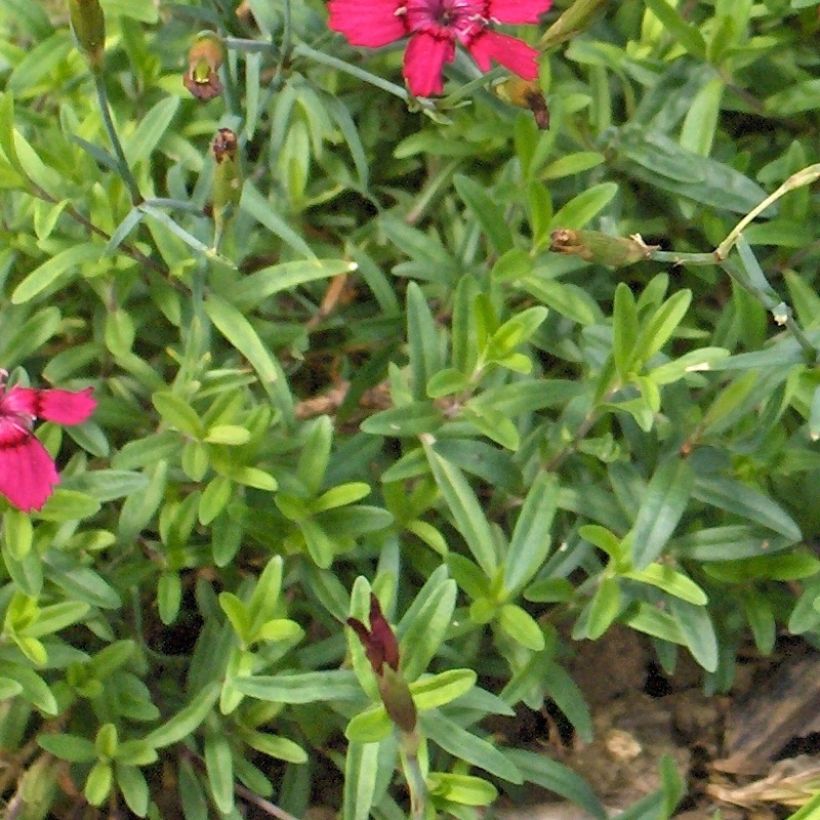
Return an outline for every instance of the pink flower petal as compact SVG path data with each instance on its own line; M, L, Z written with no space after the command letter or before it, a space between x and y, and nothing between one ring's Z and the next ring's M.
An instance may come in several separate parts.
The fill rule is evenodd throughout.
M494 60L524 79L533 81L538 75L538 51L525 43L515 38L489 30L485 30L468 45L468 50L481 70L487 72L491 67L491 61Z
M455 55L455 48L453 40L438 38L426 33L419 33L412 36L405 52L403 72L411 92L416 96L428 96L443 93L442 71L444 64L453 60Z
M87 420L96 408L97 403L92 394L94 389L89 387L81 391L70 391L55 389L41 390L37 391L38 407L37 417L63 425L72 425L79 424Z
M403 16L395 14L400 4L398 0L331 0L328 5L329 17L328 24L331 29L343 34L352 45L371 47L381 47L402 38L407 33Z
M33 417L37 416L37 390L31 388L13 387L5 393L0 392L0 416L5 415L21 414Z
M20 418L14 415L5 415L0 411L0 448L16 446L31 435L31 429Z
M538 22L541 15L552 7L552 0L490 0L488 14L490 18L506 24L533 24Z
M59 483L59 477L51 457L38 439L31 434L15 445L0 446L0 492L12 505L25 512L40 510L53 491L53 487Z

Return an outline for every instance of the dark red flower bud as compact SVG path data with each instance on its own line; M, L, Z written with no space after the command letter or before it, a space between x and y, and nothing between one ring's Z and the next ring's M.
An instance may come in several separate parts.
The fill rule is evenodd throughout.
M397 640L391 628L381 612L379 601L375 595L371 592L370 625L369 631L362 622L352 617L347 619L347 624L355 631L363 646L367 657L376 676L382 676L384 663L388 664L393 670L397 671L399 664L399 653Z
M381 611L377 597L371 593L370 626L369 631L362 622L352 617L347 619L347 623L355 632L362 644L376 678L381 699L390 718L404 733L410 733L415 729L417 716L416 710L409 687L399 671L399 651L398 642L391 628Z

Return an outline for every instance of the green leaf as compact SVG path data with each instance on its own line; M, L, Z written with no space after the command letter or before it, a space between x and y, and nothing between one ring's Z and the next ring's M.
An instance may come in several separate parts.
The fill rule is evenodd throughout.
M345 729L345 735L349 741L359 743L377 743L386 738L393 730L394 725L382 704L377 704L354 716L348 723Z
M219 696L220 686L219 682L211 682L202 688L191 700L188 705L171 717L161 726L149 733L144 739L146 743L156 748L166 747L183 739L195 731L211 711Z
M232 684L243 694L262 700L280 703L300 704L321 701L358 701L362 695L354 673L345 671L315 672L283 674L272 676L252 676L238 679Z
M4 545L14 559L21 562L28 555L32 545L33 533L31 518L18 510L10 509L3 514L3 520L2 537Z
M225 735L217 733L209 733L206 737L204 747L204 754L207 774L212 796L219 811L223 813L233 812L234 803L233 758L228 740Z
M480 778L469 775L433 772L427 776L427 784L431 794L441 799L454 803L470 806L485 806L495 801L498 796L498 791L492 784Z
M705 83L695 96L685 116L680 138L680 143L682 147L702 156L708 156L711 152L719 115L724 86L723 78L715 77Z
M86 780L83 792L86 799L92 806L99 806L104 802L110 791L112 783L113 775L111 763L104 761L97 761L90 771Z
M583 172L606 162L603 154L593 151L580 151L565 155L547 165L538 175L541 180L557 179Z
M271 203L255 188L251 182L245 181L239 207L288 245L299 254L310 259L315 259L316 255L299 234L284 221L275 211Z
M149 158L168 129L179 107L180 97L176 96L165 96L156 103L140 118L138 127L124 143L123 148L129 165L132 166L141 161Z
M115 768L115 777L117 785L129 809L139 817L145 817L147 813L150 797L148 785L144 776L138 766L124 765L117 761Z
M661 554L686 509L695 479L689 463L681 458L669 458L657 469L648 486L630 534L632 539L632 559L634 567L639 570L645 568Z
M492 744L467 731L457 724L437 711L432 711L420 715L420 721L424 731L431 740L454 757L472 764L511 783L522 783L522 777L514 764Z
M83 619L89 611L90 607L88 603L77 601L64 601L59 603L44 607L39 610L34 623L25 629L25 635L36 638L57 632L74 623Z
M692 55L697 58L704 59L706 55L706 43L698 29L694 26L686 22L677 10L665 0L646 0L646 4L662 23L665 30L670 34Z
M613 182L605 182L593 186L577 195L553 215L550 225L550 230L561 228L576 229L583 228L609 204L619 190L617 184Z
M504 604L501 608L498 615L498 623L500 627L512 640L529 649L537 652L544 649L545 643L544 636L541 628L532 616L520 607L514 604Z
M369 820L371 808L375 792L378 767L378 758L380 746L378 743L370 743L350 742L345 760L343 804L340 820Z
M440 427L444 420L442 412L429 401L419 401L411 404L379 412L365 419L362 423L360 428L363 432L373 435L381 435L391 437L400 437L417 436L423 433L432 433Z
M705 607L692 604L677 598L670 598L671 615L680 630L684 643L700 666L709 672L715 672L718 666L719 654L717 637L709 614Z
M251 324L239 310L227 301L211 293L205 301L205 309L210 319L230 344L249 361L256 371L263 383L271 384L280 378L280 369L268 349L261 340Z
M250 620L250 633L254 634L265 623L275 616L278 608L282 581L283 561L282 556L274 556L268 562L259 577L247 607L247 614Z
M521 287L552 310L584 326L597 324L601 318L601 310L593 298L581 288L570 283L563 283L547 279L538 278L536 274L526 277L520 284Z
M634 297L629 286L622 282L616 286L613 307L613 357L618 373L622 380L626 380L629 376L635 360L641 353L636 347L639 329L637 310Z
M621 596L620 585L617 578L609 576L601 580L589 605L586 626L586 637L591 640L597 640L604 634L620 612L621 606Z
M648 321L641 327L635 342L636 350L636 360L643 364L664 346L682 320L688 309L692 299L692 292L688 290L681 290L674 294L659 307Z
M541 471L533 482L528 492L514 529L509 547L504 558L504 589L510 598L531 580L542 566L549 552L551 542L550 533L557 506L559 488L557 479L554 474Z
M457 588L455 581L447 580L437 586L430 594L425 596L420 607L413 610L411 616L402 619L400 634L400 648L401 668L406 680L413 681L425 670L430 661L440 649L451 623L456 600Z
M622 573L623 577L628 578L657 587L675 597L694 605L703 606L709 601L705 592L689 578L666 564L652 563L641 570Z
M52 256L45 262L29 273L15 288L11 295L11 304L24 304L40 294L70 272L75 273L74 269L83 263L93 260L98 260L102 255L102 246L89 242L73 245Z
M75 763L84 763L96 760L97 756L95 744L86 738L81 736L64 733L40 734L37 738L37 743L46 751L63 760Z
M310 258L303 260L290 260L257 270L238 281L233 277L228 277L215 283L214 290L238 308L246 312L255 309L275 294L294 290L301 285L323 279L329 279L356 271L358 266L354 263L344 259L322 259Z
M520 749L510 749L504 753L517 766L525 781L546 789L573 802L598 820L605 820L608 814L586 781L569 768L545 755Z
M495 252L500 255L511 249L513 244L512 236L507 224L503 211L483 186L471 178L457 173L453 179L454 187L461 198L477 219L481 227L483 233L487 238Z
M464 538L477 563L488 577L494 577L497 567L497 557L489 524L473 491L459 468L437 454L430 444L424 443L424 447L430 467L436 482L455 520L456 527Z
M161 391L153 394L151 401L166 423L194 438L201 439L205 434L205 427L194 410L182 397L170 391Z
M432 709L446 704L462 696L473 688L477 679L476 673L470 669L453 669L434 675L426 675L410 684L410 690L412 694L414 703L419 711Z
M695 498L711 506L719 508L759 524L783 535L793 543L802 539L801 531L790 515L778 504L769 497L734 479L720 476L699 474L695 479L692 492Z

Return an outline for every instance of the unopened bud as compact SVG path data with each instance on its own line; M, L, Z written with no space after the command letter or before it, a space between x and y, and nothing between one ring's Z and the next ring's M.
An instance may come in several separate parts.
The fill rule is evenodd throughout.
M97 72L102 65L105 37L105 20L103 11L98 0L69 0L69 12L71 25L79 48L86 56L92 69Z
M660 247L647 245L638 233L628 237L613 236L596 231L565 229L557 229L551 233L550 250L561 253L578 255L584 260L612 267L623 267L651 257L653 251Z
M188 52L188 69L183 79L183 83L190 93L199 99L205 101L211 100L222 92L223 88L218 76L218 72L224 60L224 46L222 40L216 33L209 31L203 31L198 34Z
M381 675L376 678L380 696L386 711L391 720L405 733L410 733L415 729L417 717L417 711L408 686L401 673L386 664L384 664Z
M216 165L213 184L212 210L215 229L215 239L214 246L217 247L227 220L240 199L242 183L241 173L237 155L238 149L238 139L235 132L227 128L221 128L217 133L211 146Z
M527 108L531 110L538 128L542 130L548 130L550 122L550 113L544 96L537 80L525 80L517 76L512 76L502 82L494 86L494 90L499 97L512 105L522 108Z

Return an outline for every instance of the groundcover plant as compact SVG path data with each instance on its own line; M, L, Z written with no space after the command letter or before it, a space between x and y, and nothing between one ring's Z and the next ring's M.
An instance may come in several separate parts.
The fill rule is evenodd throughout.
M707 695L731 690L740 646L766 656L784 634L813 647L820 637L820 369L818 135L820 6L816 0L329 0L199 0L1 0L0 5L0 710L0 795L7 817L302 817L319 805L347 820L488 816L545 788L600 818L606 811L588 783L517 726L546 707L577 744L592 738L590 710L566 666L575 649L617 627L639 634L666 675L693 659ZM658 786L623 816L666 818L685 796L687 773L662 758Z

